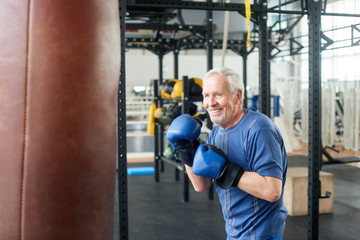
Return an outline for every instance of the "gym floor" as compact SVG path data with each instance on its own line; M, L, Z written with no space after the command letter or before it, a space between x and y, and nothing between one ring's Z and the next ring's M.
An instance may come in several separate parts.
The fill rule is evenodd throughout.
M223 216L216 192L213 200L208 200L208 193L196 193L190 185L190 202L182 203L183 174L180 174L180 181L175 181L174 167L165 163L165 169L160 175L160 182L156 183L153 175L128 175L128 182L129 240L159 240L163 239L182 240L186 239L209 240L226 239ZM343 164L323 165L322 170L334 174L334 212L330 214L319 214L319 236L321 240L334 239L351 240L359 239L360 233L360 168ZM306 240L308 223L307 216L292 217L288 215L284 236L284 240ZM139 150L134 148L141 146L141 152L151 152L153 148L153 136L133 136L128 138L128 155ZM290 167L307 166L307 157L300 155L292 155L288 157ZM153 162L144 157L144 161L128 159L128 167L136 167L153 166ZM119 239L118 234L118 224L115 222L115 239Z

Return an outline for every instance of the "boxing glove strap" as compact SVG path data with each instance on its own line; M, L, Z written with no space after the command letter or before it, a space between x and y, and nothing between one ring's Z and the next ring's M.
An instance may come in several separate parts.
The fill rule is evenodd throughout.
M227 161L223 169L219 174L215 181L218 186L224 189L228 189L231 187L236 187L244 172L243 168L229 161Z
M199 145L200 144L198 140L191 141L187 141L181 140L183 141L177 141L176 143L179 147L179 149L177 151L179 158L183 163L191 167L192 167L195 153Z

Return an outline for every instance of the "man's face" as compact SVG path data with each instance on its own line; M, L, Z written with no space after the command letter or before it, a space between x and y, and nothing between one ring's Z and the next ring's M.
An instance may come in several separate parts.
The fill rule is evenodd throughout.
M203 84L203 105L207 110L210 116L212 122L217 124L224 129L229 128L235 125L238 120L236 117L239 113L241 106L240 101L237 95L234 95L230 92L228 83L226 77L221 75L215 74L206 79Z

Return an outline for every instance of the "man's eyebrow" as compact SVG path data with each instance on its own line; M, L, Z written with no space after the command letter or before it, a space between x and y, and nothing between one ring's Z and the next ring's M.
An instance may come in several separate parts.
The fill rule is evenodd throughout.
M204 93L211 94L215 94L222 93L222 91L218 89L212 91L208 91L204 92L204 91L201 93L206 94Z

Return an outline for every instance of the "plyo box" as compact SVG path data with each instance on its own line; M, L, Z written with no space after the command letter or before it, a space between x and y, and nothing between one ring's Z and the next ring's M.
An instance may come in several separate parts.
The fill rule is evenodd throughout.
M308 168L304 167L289 167L287 173L287 177L284 190L284 203L288 210L288 214L291 216L300 216L307 215L308 211ZM321 191L321 195L325 195L326 191L332 192L330 198L323 199L319 199L319 213L332 213L334 206L334 178L333 174L328 172L320 171Z

